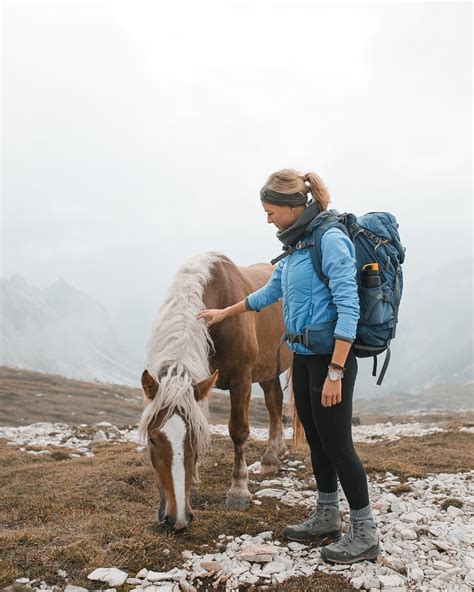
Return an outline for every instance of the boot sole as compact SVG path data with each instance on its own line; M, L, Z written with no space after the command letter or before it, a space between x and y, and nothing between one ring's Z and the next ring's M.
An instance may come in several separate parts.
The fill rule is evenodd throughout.
M378 545L370 548L365 552L349 560L337 559L325 556L324 552L321 552L321 556L326 562L330 563L339 564L337 563L346 564L350 564L361 561L366 560L375 563L380 552L380 547Z
M341 539L342 533L341 531L334 531L321 535L317 535L306 538L298 538L294 536L285 534L284 535L288 540L301 543L303 544L307 543L311 543L317 546L325 546L337 541Z

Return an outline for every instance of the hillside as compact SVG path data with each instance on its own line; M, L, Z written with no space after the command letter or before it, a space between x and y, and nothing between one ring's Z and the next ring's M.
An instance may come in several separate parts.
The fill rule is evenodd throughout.
M2 311L0 360L2 364L57 374L73 378L137 385L140 365L118 340L107 311L102 305L86 294L76 289L61 279L43 290L28 284L21 275L16 274L9 279L1 279L1 305Z

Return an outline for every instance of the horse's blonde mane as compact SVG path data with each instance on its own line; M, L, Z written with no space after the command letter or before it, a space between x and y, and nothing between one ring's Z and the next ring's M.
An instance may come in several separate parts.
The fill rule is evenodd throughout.
M213 265L226 255L213 251L193 256L179 268L155 316L147 345L146 364L147 371L159 382L159 389L153 400L144 408L140 421L139 432L142 440L146 442L148 426L153 422L160 410L168 408L163 424L175 411L180 412L188 423L194 436L194 443L200 453L206 452L210 442L210 434L208 422L201 409L195 400L193 385L210 376L209 356L214 346L205 322L196 318L196 314L204 308L203 298L204 288L211 279Z

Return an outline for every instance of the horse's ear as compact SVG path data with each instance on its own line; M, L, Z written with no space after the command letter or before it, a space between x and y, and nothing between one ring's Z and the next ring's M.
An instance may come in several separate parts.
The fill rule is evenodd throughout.
M149 374L148 370L145 369L142 374L141 378L141 382L144 394L144 398L148 400L153 400L157 392L159 387L159 383Z
M218 377L218 369L213 374L199 383L194 387L194 395L197 402L204 400L202 399L207 399L210 391L213 387Z

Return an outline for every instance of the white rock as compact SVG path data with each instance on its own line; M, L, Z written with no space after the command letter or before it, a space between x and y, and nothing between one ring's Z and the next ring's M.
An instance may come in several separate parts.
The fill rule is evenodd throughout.
M251 562L259 562L263 563L270 562L279 552L278 546L266 544L260 545L251 545L243 545L240 551L240 555L241 559Z
M398 575L394 574L392 575L378 575L378 578L383 588L404 586L405 580Z
M416 540L417 536L415 531L410 529L401 529L400 532L401 537L406 540Z
M329 567L330 571L344 571L351 568L350 564L335 564L330 566Z
M88 590L82 587L76 586L69 584L65 587L64 592L88 592Z
M200 563L200 567L211 573L218 572L223 568L222 564L220 562L216 561L201 561ZM238 575L240 574L236 574L234 575Z
M308 548L307 545L302 544L297 542L289 542L288 545L287 545L290 550L293 551L297 552Z
M361 576L357 577L353 577L351 580L351 583L353 587L357 590L359 590L363 585L365 578L365 576Z
M274 579L276 583L281 583L285 581L287 578L288 576L285 571L284 573L277 573L273 575L273 579Z
M456 549L446 541L439 539L434 539L430 541L430 542L438 548L445 551L456 551Z
M404 521L405 522L417 522L422 518L421 514L415 511L410 511L412 512L406 512L400 515L400 520Z
M102 430L98 430L94 435L93 440L93 442L107 441L107 437L106 435Z
M453 566L445 561L437 560L433 562L433 566L438 569L443 570L449 569Z
M371 577L365 577L363 587L368 590L376 590L380 589L381 585L380 581L378 579Z
M419 567L413 567L413 568L409 570L409 578L413 580L418 582L424 579L424 574L423 570Z
M15 582L19 584L26 584L31 581L30 580L29 578L24 577L22 578L16 579Z
M247 467L248 472L251 473L259 473L261 470L261 462L259 461L257 461Z
M474 570L471 569L466 575L464 579L464 581L467 585L474 586Z
M467 567L469 569L474 569L474 557L467 555L465 555L463 559L463 562L466 568Z
M257 575L253 574L249 574L246 578L245 581L246 583L251 584L255 584L259 581L259 577Z
M143 592L175 592L175 586L177 586L173 583L169 583L165 582L167 583L162 583L158 585L153 585L147 586L143 588Z
M263 567L262 572L265 574L271 575L277 573L284 571L284 566L279 562L274 560L268 563Z
M391 509L393 513L398 514L403 514L403 513L407 512L408 508L407 504L403 502L399 501L398 501L391 503Z
M145 579L148 573L148 571L146 568L142 568L136 575L136 578L141 579Z
M285 491L272 488L265 488L256 492L254 495L259 498L260 497L271 497L280 498L284 495Z
M105 582L112 586L119 586L125 583L128 576L126 572L116 568L98 568L88 575L88 579L92 580L96 580L100 581Z

